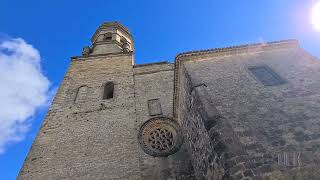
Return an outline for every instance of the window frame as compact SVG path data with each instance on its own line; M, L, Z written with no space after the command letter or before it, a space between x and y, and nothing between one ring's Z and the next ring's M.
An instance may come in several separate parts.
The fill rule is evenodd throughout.
M275 86L279 86L287 83L287 81L283 78L276 72L273 69L266 65L257 65L253 66L250 66L246 68L256 81L264 86L270 87ZM260 69L258 68L264 69L268 74L272 76L273 80L273 82L269 82L265 81L254 72L255 69Z
M103 87L102 96L102 100L110 100L114 98L115 98L115 83L111 81L104 83ZM111 93L112 93L112 97L109 96L110 92L106 93L106 91L109 91L112 90ZM108 90L107 88L111 88L109 87L106 86L110 86L108 85L113 85L110 87L113 88Z
M88 86L86 85L82 85L77 88L76 93L74 99L74 103L77 103L85 101L86 97L87 99L88 93ZM80 94L79 93L81 89L82 88L86 88L86 93L85 91L84 97L79 97Z

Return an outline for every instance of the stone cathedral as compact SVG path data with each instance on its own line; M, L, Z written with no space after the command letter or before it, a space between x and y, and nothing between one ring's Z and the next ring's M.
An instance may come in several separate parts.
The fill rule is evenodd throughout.
M70 66L65 76L20 172L17 179L51 179L160 180L225 180L302 179L309 180L320 179L320 61L300 47L297 40L288 40L186 52L177 54L174 63L162 62L134 65L134 39L126 27L117 22L108 22L101 25L96 31L91 39L92 45L84 48L81 56L72 57Z

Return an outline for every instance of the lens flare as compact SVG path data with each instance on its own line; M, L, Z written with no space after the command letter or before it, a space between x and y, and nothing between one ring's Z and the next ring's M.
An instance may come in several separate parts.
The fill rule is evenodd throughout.
M315 29L320 32L320 1L316 3L312 10L312 23Z

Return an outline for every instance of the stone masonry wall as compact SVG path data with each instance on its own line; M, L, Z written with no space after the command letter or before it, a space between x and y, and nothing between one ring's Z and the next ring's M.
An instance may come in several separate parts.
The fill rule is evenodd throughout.
M185 71L180 69L182 71L179 73L181 87L179 103L178 116L179 122L183 129L184 139L187 146L191 154L192 159L192 163L194 167L197 179L207 179L211 177L215 176L215 179L221 179L224 173L223 169L218 165L216 160L218 155L213 150L213 146L207 132L206 132L202 118L198 111L199 103L198 99L194 97L196 95L192 92L192 84L190 79Z
M248 174L245 179L249 179L255 175L260 175L265 179L317 179L320 175L319 167L320 161L320 138L319 134L320 126L319 121L320 95L319 91L320 87L320 62L297 46L281 46L263 45L255 51L248 50L244 52L234 53L217 56L208 54L190 57L184 64L186 69L195 85L205 83L206 95L214 105L222 118L228 121L240 142L239 149L244 149L250 164L240 163L239 168L235 174L239 175L239 179ZM264 86L247 68L258 66L267 66L285 80L284 84L276 86ZM228 166L238 163L237 159L229 158ZM200 142L206 140L207 136L202 135ZM249 168L253 170L245 173L244 168ZM196 118L194 122L202 122Z
M180 97L179 119L184 131L186 143L192 153L192 157L197 179L244 179L253 177L255 179L262 178L257 174L253 174L252 163L249 159L248 155L245 151L227 119L222 117L210 99L206 91L206 85L201 83L193 82L187 71L181 69L180 83L183 88L181 88ZM184 73L185 78L181 79Z
M68 71L58 91L21 170L17 179L140 179L149 180L175 179L179 180L204 179L240 179L244 180L275 179L320 179L320 125L319 121L320 113L320 62L292 42L277 42L272 44L245 46L235 48L210 51L197 51L178 56L176 64L160 63L133 66L133 53L124 53L74 58ZM137 131L142 123L155 116L163 116L177 120L183 129L184 143L180 151L162 160L146 155L138 145ZM248 68L266 65L286 82L275 86L265 86ZM110 99L103 99L103 89L107 82L114 82L114 96ZM163 163L167 168L163 169Z
M138 158L138 145L136 136L135 119L134 83L133 79L132 58L132 54L124 54L120 55L116 55L82 58L72 61L71 65L58 91L51 107L35 140L31 150L17 179L103 179L107 177L110 179L141 179ZM110 99L103 100L102 97L104 84L110 81L114 82L115 86L114 97ZM86 86L78 96L81 95L83 100L75 102L78 90L81 86Z
M136 129L138 130L140 125L147 120L156 116L162 116L172 118L173 116L173 82L173 64L162 62L164 63L159 63L140 65L134 66L135 99L136 107ZM142 179L148 179L152 180L161 179L179 179L183 180L194 179L193 167L192 166L189 155L184 145L180 150L180 151L166 158L167 164L167 168L162 170L160 158L156 158L146 154L139 147L139 165L141 169ZM151 115L148 106L148 100L158 99L160 104L160 110L161 114Z

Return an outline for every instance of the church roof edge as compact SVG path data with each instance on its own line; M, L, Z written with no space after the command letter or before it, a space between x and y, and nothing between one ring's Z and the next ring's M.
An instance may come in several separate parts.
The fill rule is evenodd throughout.
M253 50L251 51L258 50L258 48L269 47L273 47L275 48L293 46L299 46L299 41L295 39L288 39L286 40L274 41L262 43L245 44L245 45L232 46L220 48L214 48L210 49L202 50L189 51L181 53L178 54L175 59L177 60L180 58L184 57L201 55L215 53L219 53L230 52L241 53L250 52L247 50Z

